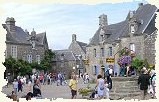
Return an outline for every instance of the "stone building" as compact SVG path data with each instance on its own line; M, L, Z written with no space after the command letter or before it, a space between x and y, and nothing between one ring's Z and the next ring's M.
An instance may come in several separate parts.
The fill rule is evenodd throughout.
M37 34L34 30L30 33L26 30L25 31L20 27L16 26L15 23L16 22L14 18L12 17L10 18L8 17L5 22L5 24L2 24L3 28L7 31L6 38L6 45L5 56L7 59L10 55L11 56L16 59L22 59L29 62L29 63L36 62L40 63L40 60L43 58L45 50L48 49L48 44L46 34L46 32L41 33Z
M117 63L117 61L119 57L119 51L124 48L128 48L133 52L135 52L136 56L142 59L147 59L150 64L155 64L155 41L157 29L155 25L156 12L158 11L157 7L153 5L140 3L138 9L134 11L129 11L129 12L125 20L115 24L108 24L107 15L104 14L99 17L99 27L98 29L92 38L86 49L86 59L89 60L89 65L87 65L86 70L93 77L98 74L100 73L103 75L105 70L110 64L114 66L114 72L115 70L118 74L119 72L119 67ZM116 60L112 63L107 63L106 60L108 58L112 58Z
M72 68L76 66L78 61L79 61L77 57L76 57L74 53L68 50L54 50L54 52L56 55L57 56L53 59L52 66L52 70L55 72L61 72L66 74L66 78L69 78L71 74L71 72L77 70Z
M72 41L68 49L69 51L73 52L78 59L79 61L77 64L77 68L78 72L77 70L78 74L80 73L82 73L86 72L85 66L84 62L86 58L86 48L87 44L76 40L77 38L76 39L76 34L73 34L72 37Z
M55 54L56 54L56 58L54 59L53 60L53 70L57 71L58 72L60 71L63 72L67 73L65 74L69 76L67 76L68 78L72 71L75 71L77 75L80 75L80 73L84 73L85 71L85 65L83 61L85 60L86 49L86 45L88 44L81 42L80 42L76 40L76 34L73 34L72 37L72 41L68 49L62 50L54 50Z

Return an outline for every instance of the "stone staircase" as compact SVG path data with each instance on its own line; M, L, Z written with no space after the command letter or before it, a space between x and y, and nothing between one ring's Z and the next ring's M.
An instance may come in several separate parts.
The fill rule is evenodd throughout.
M117 100L120 99L124 99L126 97L134 97L140 95L141 93L139 89L137 83L137 79L139 78L135 77L112 77L112 89L110 91L110 98L113 99Z

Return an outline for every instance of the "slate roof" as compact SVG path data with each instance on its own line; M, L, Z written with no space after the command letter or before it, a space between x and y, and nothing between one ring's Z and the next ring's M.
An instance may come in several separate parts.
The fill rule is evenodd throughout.
M6 41L7 42L20 43L27 44L31 44L29 40L31 36L31 35L28 34L24 32L24 31L21 27L15 26L15 33L10 32L8 29L7 25L6 24L2 24L3 27L5 27L3 28L7 30ZM44 40L45 36L46 38L46 34L44 31L43 33L37 34L36 35L36 44L39 45L43 45L44 43L43 44Z
M56 58L52 60L57 61L62 61L61 58L62 58L61 55L64 54L64 60L67 61L74 61L79 59L75 56L76 55L71 52L72 51L66 50L56 50L52 51L55 52L56 56Z
M79 41L76 41L84 52L86 53L86 48L87 44Z
M111 43L115 41L116 40L118 40L118 38L130 36L128 35L129 33L129 20L130 14L129 12L125 20L121 22L115 24L107 25L107 26L103 28L99 27L98 29L92 38L88 46L92 45L96 45L99 44L99 37L101 29L103 29L105 32L105 34L110 34L110 37L107 38L105 37L104 43ZM135 18L137 22L141 22L142 19L143 23L144 24L140 24L138 27L137 32L136 30L135 35L141 34L144 33L145 30L152 19L152 18L157 10L158 10L156 6L150 4L146 4L141 7L139 7L136 11L132 11L135 13L132 19Z

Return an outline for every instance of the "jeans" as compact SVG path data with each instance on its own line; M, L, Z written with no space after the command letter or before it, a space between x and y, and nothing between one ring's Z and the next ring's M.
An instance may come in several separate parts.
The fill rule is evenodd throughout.
M125 74L125 68L121 67L120 70L120 76L124 76Z

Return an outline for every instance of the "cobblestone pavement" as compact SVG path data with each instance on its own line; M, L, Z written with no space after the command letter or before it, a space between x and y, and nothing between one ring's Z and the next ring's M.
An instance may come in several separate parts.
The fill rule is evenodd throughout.
M57 86L56 83L51 84L53 85L42 85L41 88L43 98L47 98L50 99L55 98L53 99L60 98L69 99L71 98L71 94L70 89L68 85L61 86ZM3 93L6 94L11 94L11 92L13 89L12 90L12 85L9 85L7 89L5 86L2 90ZM29 89L28 89L27 85L25 85L23 91L24 92L18 92L18 97L21 97L27 94ZM83 84L82 80L80 79L78 82L78 89L80 88L87 87L88 84ZM133 99L137 99L141 100L141 95L137 95L139 96L131 97L126 97L123 99L128 100ZM82 96L78 94L77 97L79 99L83 98L82 97ZM91 84L89 85L93 88L95 85L96 84ZM145 98L147 99L151 99L149 95L148 97Z

